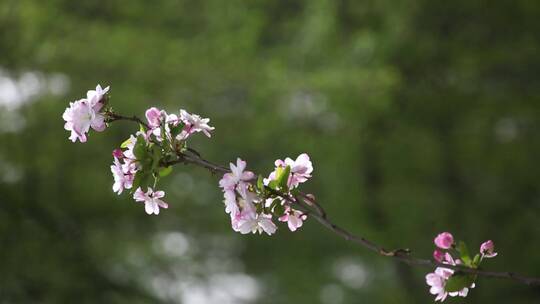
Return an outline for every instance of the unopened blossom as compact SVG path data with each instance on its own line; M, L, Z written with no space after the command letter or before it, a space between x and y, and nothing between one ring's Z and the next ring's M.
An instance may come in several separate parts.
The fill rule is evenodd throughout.
M102 114L98 112L101 107L96 103L93 107L87 99L82 99L70 103L70 106L64 112L62 117L66 122L64 126L65 129L71 132L69 139L75 142L77 139L81 142L87 142L87 134L91 128L99 132L103 131L106 127L105 122L105 118Z
M123 151L120 149L114 149L112 153L113 157L115 157L119 159L122 159L124 156Z
M211 137L210 131L214 130L215 128L208 125L210 118L202 118L196 114L191 114L186 111L182 109L180 112L180 119L185 125L183 132L179 135L180 139L186 139L190 135L197 132L203 132L207 137Z
M433 258L438 262L443 262L445 256L444 252L443 252L439 249L435 249L433 253Z
M244 183L252 180L255 176L253 172L248 171L244 171L246 167L246 162L237 157L236 165L230 163L231 172L224 174L223 178L219 182L220 187L225 191L228 190L234 190L238 184Z
M138 202L144 202L145 208L146 213L150 215L154 214L158 215L160 211L159 208L168 208L168 204L159 199L164 197L165 193L162 191L154 191L152 188L148 187L147 192L143 192L139 186L132 197Z
M292 209L288 205L285 210L285 214L283 216L279 217L279 221L283 222L287 222L288 226L289 229L294 232L295 231L303 225L303 221L307 220L307 215L300 211Z
M292 160L291 158L287 158L284 160L279 159L275 161L276 170L271 173L268 178L264 180L266 185L272 180L276 179L277 169L279 168L290 167L290 173L287 184L290 189L297 187L301 183L307 181L311 176L313 169L312 163L307 153L303 153L298 156L296 160Z
M481 244L480 248L480 252L483 258L492 258L496 256L498 255L496 254L498 253L494 252L494 245L493 241L489 240Z
M124 168L117 157L114 157L114 163L111 167L111 171L113 174L114 179L113 190L115 192L118 194L122 193L124 189L130 189L132 186L134 175L129 172L125 172L125 166Z
M435 245L440 248L443 249L447 249L451 248L454 242L454 239L452 235L448 232L444 232L437 235L437 236L434 240Z

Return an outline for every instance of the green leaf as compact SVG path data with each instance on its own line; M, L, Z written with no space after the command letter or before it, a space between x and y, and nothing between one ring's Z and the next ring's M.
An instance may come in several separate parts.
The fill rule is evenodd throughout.
M278 186L278 184L277 180L273 180L269 182L268 187L274 190L277 190Z
M285 168L279 166L276 172L276 179L278 186L282 189L287 189L288 179L290 174L290 170L291 170L290 166L286 166Z
M120 147L125 149L129 147L128 146L132 144L132 139L131 137L129 138L123 142L122 143L120 146Z
M146 128L143 124L139 124L140 126L140 130L139 131L143 133L146 133Z
M146 143L143 137L138 137L134 147L133 152L137 160L142 161L146 159L147 154Z
M472 262L472 267L477 268L479 266L481 259L481 258L480 254L476 254Z
M169 167L161 168L159 171L159 176L162 177L168 176L173 170L172 166L167 166Z
M274 215L279 216L283 215L285 211L285 207L281 204L281 200L279 199L275 199L272 203L273 206L275 204L274 208L272 210L274 214Z
M137 171L135 175L131 190L131 193L135 192L138 187L144 188L144 187L148 185L149 181L150 181L151 175L146 172L142 171Z
M176 126L170 127L171 134L173 138L177 136L183 129L185 124L181 123Z
M454 292L459 291L466 287L468 288L469 287L474 283L475 279L475 275L474 275L458 273L453 275L447 280L447 281L444 287L446 292Z
M466 245L463 241L459 241L457 248L456 248L460 255L460 257L462 261L466 266L470 266L472 265L472 261L470 257L470 255L468 249Z
M264 188L263 177L260 175L259 174L257 181L257 187L261 193L264 193Z
M158 145L152 144L150 149L151 149L152 164L151 166L153 171L158 171L161 158L161 149Z

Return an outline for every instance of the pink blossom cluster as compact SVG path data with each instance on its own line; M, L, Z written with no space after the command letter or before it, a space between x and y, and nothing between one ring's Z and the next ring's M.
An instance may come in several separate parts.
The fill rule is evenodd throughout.
M472 268L478 268L483 259L495 257L497 254L494 250L494 245L493 241L489 240L481 244L480 249L480 253L473 258L470 257L466 246L463 242L456 243L452 234L448 232L442 232L435 237L434 242L437 248L434 250L433 255L434 260L440 263L451 265L459 265ZM457 296L466 297L470 288L475 288L474 276L464 274L460 274L463 283L456 288L454 285L452 290L448 290L448 282L454 277L455 270L443 267L437 267L434 272L426 275L426 282L430 287L430 293L436 296L435 301L444 301L449 296L453 297Z
M264 232L271 236L278 229L273 220L274 215L279 221L287 222L290 231L296 231L308 217L300 211L293 208L290 202L295 200L290 191L310 178L313 167L308 155L303 153L294 161L289 158L275 161L276 169L258 186L252 184L255 180L255 173L245 170L246 162L238 158L236 164L230 163L230 173L226 173L219 182L224 194L225 211L230 215L232 229L243 234ZM269 186L278 178L278 174L283 174L284 169L288 167L288 176L284 177L286 181L286 187ZM268 187L278 191L282 196L267 192L264 187Z
M110 87L103 88L98 84L95 90L91 90L87 91L87 97L70 103L70 105L64 112L62 117L65 121L64 129L71 132L69 139L74 142L78 139L81 142L87 142L87 134L91 128L99 132L104 131L106 127L105 121L105 117L101 111L106 101L106 95Z
M123 143L122 146L125 150L117 149L113 151L114 162L111 168L114 179L113 189L117 194L121 194L124 189L131 189L138 172L148 175L142 163L149 162L145 159L138 159L134 150L140 140L139 144L145 152L151 148L159 153L159 160L149 159L159 165L159 161L167 157L175 157L175 153L182 150L186 141L190 135L198 132L202 132L210 138L210 133L214 128L208 125L209 118L202 118L198 115L189 113L182 109L178 116L174 114L169 114L165 111L152 107L145 111L145 116L147 121L146 126L141 126L142 129ZM145 203L145 210L147 214L159 215L159 208L168 208L168 204L159 199L165 196L164 191L156 191L152 188L148 187L145 193L139 185L133 194L134 201ZM151 172L154 179L154 188L157 181L159 172Z
M179 115L173 114L169 114L165 111L152 106L144 113L148 123L149 130L147 132L147 138L151 134L155 136L156 140L160 142L167 139L170 142L187 140L189 136L195 133L202 132L208 137L211 137L210 131L214 130L214 128L208 125L210 119L202 117L196 114L191 114L183 109L180 110Z

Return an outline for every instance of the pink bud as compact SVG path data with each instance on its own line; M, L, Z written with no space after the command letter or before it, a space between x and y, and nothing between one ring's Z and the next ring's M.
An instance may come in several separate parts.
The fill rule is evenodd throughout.
M497 254L498 253L494 252L494 244L492 240L489 240L481 244L480 248L480 252L483 257L490 258L497 256Z
M112 153L113 157L115 157L119 159L122 159L124 155L123 154L122 150L120 149L114 149Z
M433 257L437 262L442 263L444 259L445 253L438 249L434 249L436 250L433 253Z
M444 233L440 233L434 240L435 245L440 248L443 249L449 249L453 245L454 241L453 235L448 232L442 232Z

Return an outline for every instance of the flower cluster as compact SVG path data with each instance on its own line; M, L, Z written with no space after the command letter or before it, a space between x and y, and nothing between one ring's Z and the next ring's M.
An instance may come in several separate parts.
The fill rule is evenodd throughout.
M458 265L475 269L478 268L483 259L495 257L497 254L494 250L494 244L490 239L480 245L480 253L471 258L469 252L465 243L461 241L456 243L452 234L448 232L443 232L436 236L434 242L437 248L433 251L433 257L437 262L453 266ZM437 267L434 272L426 275L426 282L430 287L430 293L436 296L435 301L444 301L449 296L453 297L457 296L466 297L470 288L475 288L476 275L456 272L452 269L441 267Z
M165 111L152 107L145 112L146 124L141 124L141 128L135 135L131 135L120 147L126 150L117 149L113 151L114 162L111 168L114 179L113 190L120 195L124 189L136 189L133 194L134 201L145 202L145 211L149 214L159 214L159 208L168 208L167 204L160 199L166 194L162 191L155 191L149 186L146 193L142 191L141 185L149 185L153 179L153 188L161 176L165 176L171 172L172 168L167 163L178 159L178 155L186 150L187 145L186 141L193 133L202 132L210 138L210 131L215 129L208 125L209 119L201 117L195 114L191 114L182 109L179 114L169 114Z
M95 90L89 90L87 93L87 97L70 103L70 105L64 112L62 117L66 121L64 127L66 130L71 132L69 139L74 142L78 139L81 142L87 142L87 134L91 128L99 132L104 131L106 127L105 121L105 117L101 111L103 108L107 100L106 95L109 89L109 86L104 89L98 84Z
M230 173L226 173L219 182L224 194L225 211L230 215L232 229L243 234L264 232L271 236L278 229L272 219L275 215L279 221L287 222L290 231L296 231L307 217L303 212L295 209L291 206L296 200L293 194L294 189L310 178L313 167L308 155L303 153L294 161L289 158L275 161L275 170L266 178L259 177L255 184L255 173L245 170L246 162L238 158L236 164L230 163Z

